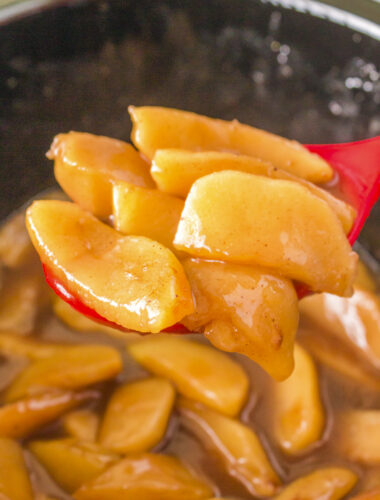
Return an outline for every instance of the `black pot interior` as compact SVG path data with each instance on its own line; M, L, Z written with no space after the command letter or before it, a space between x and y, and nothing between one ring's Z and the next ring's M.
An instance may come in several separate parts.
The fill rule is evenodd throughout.
M106 2L83 2L50 8L0 27L0 159L1 179L0 218L40 191L54 184L52 167L43 155L55 133L74 129L127 139L130 129L127 104L154 104L182 108L228 119L235 118L304 142L342 142L380 135L380 42L324 19L251 0L113 0ZM362 236L363 243L380 259L379 222L380 210L377 206Z

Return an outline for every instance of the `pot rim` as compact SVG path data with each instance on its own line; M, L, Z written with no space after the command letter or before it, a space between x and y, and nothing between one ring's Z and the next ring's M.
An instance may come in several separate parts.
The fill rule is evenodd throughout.
M376 40L380 41L380 0L361 0L355 5L344 5L347 0L257 0L262 3L297 11L306 14L325 19L335 24L345 26L354 31L370 37ZM24 17L35 14L44 10L51 9L62 6L74 7L77 5L89 2L95 0L0 0L0 26Z

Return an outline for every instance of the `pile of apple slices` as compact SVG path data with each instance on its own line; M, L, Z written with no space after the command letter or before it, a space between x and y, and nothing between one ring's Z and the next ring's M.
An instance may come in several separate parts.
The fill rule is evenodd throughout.
M258 363L276 379L283 380L292 373L294 339L298 324L298 300L295 284L303 284L313 291L350 296L358 258L346 240L356 214L353 208L315 184L329 181L333 175L331 167L321 158L297 143L239 123L213 119L187 112L156 107L130 107L133 124L132 140L138 151L128 144L114 139L76 132L57 135L47 156L55 161L55 176L62 188L74 202L52 201L36 201L27 211L27 226L50 282L58 293L85 314L124 329L145 333L155 333L163 330L203 332L215 346L223 350L245 354Z

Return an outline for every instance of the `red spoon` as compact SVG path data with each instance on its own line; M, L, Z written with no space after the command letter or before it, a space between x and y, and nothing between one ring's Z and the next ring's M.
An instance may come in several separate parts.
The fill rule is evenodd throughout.
M310 152L316 153L326 160L332 167L336 174L335 182L339 191L347 202L354 206L357 211L357 216L348 238L351 245L355 242L373 206L379 197L380 193L380 136L362 141L340 144L314 145L306 145ZM49 268L43 266L47 282L57 295L82 314L93 320L114 328L124 331L129 331L118 324L109 321L87 306L76 296L62 285ZM190 333L187 328L180 324L176 324L164 330L165 332L182 333ZM301 283L296 285L299 299L310 293L307 287Z

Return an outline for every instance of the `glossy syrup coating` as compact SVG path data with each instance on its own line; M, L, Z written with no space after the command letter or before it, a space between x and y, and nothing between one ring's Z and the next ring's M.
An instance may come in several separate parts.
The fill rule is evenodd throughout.
M44 264L52 266L58 278L70 288L75 290L85 304L94 309L100 314L131 330L157 332L175 323L193 310L191 291L182 267L172 252L158 243L142 236L124 236L72 203L55 201L40 201L35 203L28 209L27 216L28 229L32 239Z
M195 151L228 151L255 157L271 163L276 167L281 168L313 182L326 182L332 178L333 172L330 166L319 156L311 153L298 142L288 140L270 133L240 123L236 120L229 122L208 117L189 112L159 107L138 107L130 106L129 110L133 125L131 137L134 144L147 158L152 159L157 149L170 148L180 148Z
M143 187L153 187L154 184L149 174L149 167L138 152L128 143L107 137L73 131L66 134L60 134L56 136L47 155L49 159L54 160L54 172L57 181L68 196L86 210L103 219L111 215L112 211L112 181L117 180L124 180Z
M357 255L352 251L338 219L326 202L312 194L303 186L291 181L267 178L241 172L229 171L221 171L198 179L193 185L186 200L174 242L176 248L198 257L245 264L265 266L280 274L308 285L312 290L329 292L344 296L352 295L352 286L357 263Z

